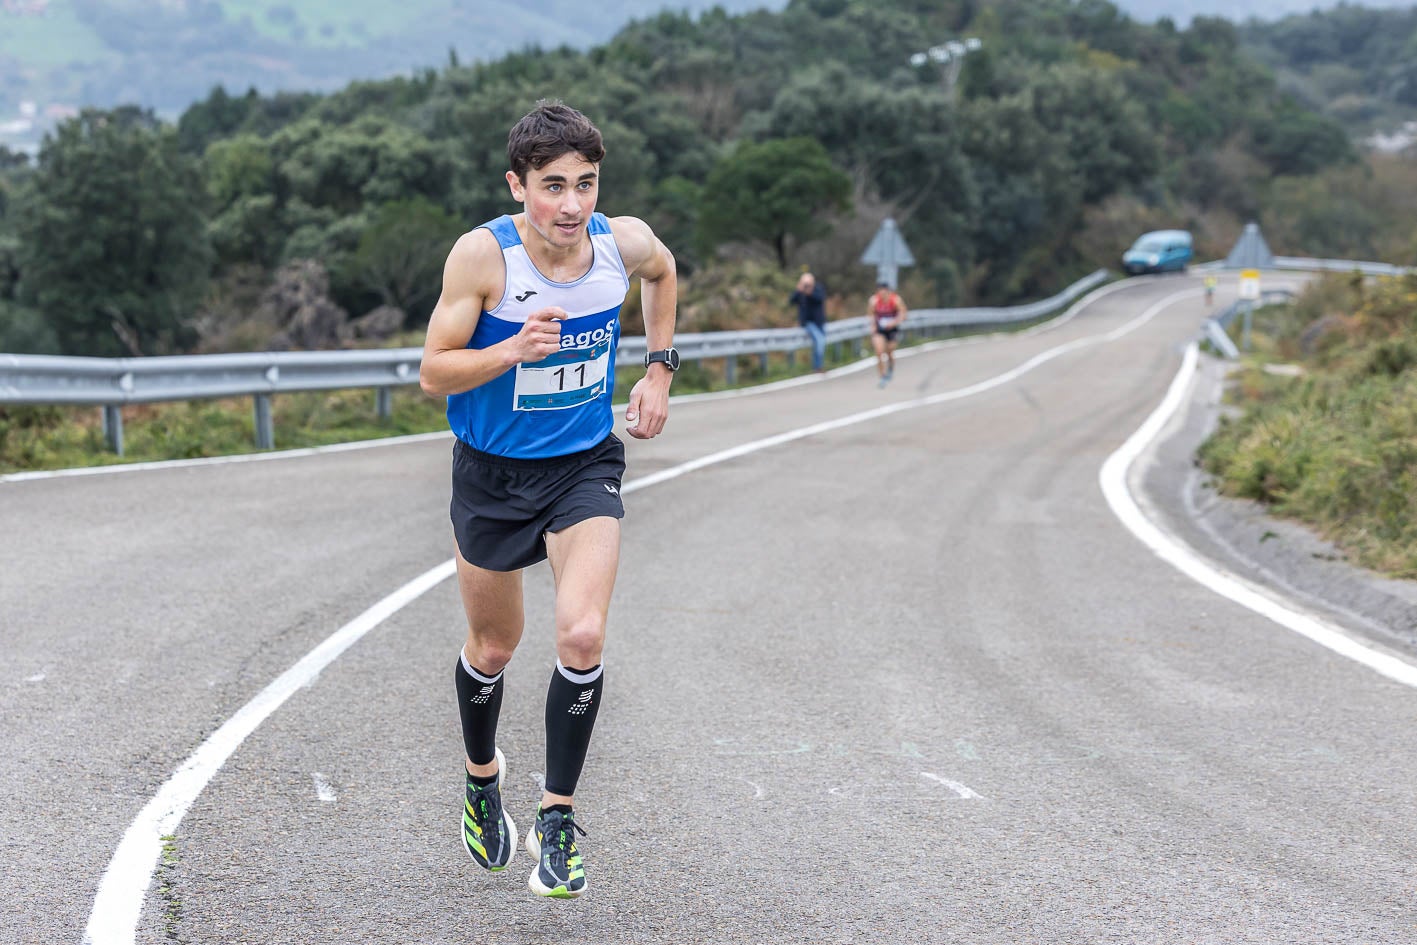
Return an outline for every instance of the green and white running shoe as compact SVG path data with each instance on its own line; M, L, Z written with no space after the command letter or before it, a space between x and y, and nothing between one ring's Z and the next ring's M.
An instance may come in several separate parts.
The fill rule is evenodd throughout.
M528 880L529 888L539 896L562 899L573 899L583 894L587 888L583 860L576 847L575 834L587 835L575 822L573 814L554 810L543 812L539 808L533 828L527 832L525 843L528 851L539 860Z
M517 843L517 832L513 820L503 807L500 790L505 774L506 764L502 751L499 747L495 753L498 768L497 783L486 787L476 786L470 774L466 776L465 803L462 821L462 835L464 847L474 862L484 868L495 872L505 869L509 863Z

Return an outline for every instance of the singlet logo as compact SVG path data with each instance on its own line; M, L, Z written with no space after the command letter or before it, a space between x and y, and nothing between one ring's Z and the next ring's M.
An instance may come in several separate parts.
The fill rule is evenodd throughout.
M563 333L560 338L561 348L584 348L593 346L612 338L618 325L618 318L613 318L606 323L604 327L575 334Z
M532 296L539 293L535 290L528 290L522 294L514 296L517 302L523 302Z

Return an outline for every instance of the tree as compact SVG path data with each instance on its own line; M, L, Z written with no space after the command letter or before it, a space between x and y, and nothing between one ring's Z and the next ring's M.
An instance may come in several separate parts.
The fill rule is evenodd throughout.
M1346 134L1336 122L1302 108L1291 99L1286 99L1270 113L1257 117L1254 123L1253 134L1256 152L1270 164L1278 175L1313 174L1329 166L1354 160L1354 151Z
M371 224L364 232L350 262L354 269L352 280L377 293L383 303L410 313L426 305L439 295L443 261L463 227L459 221L425 198L419 197L384 205L375 212Z
M277 262L285 237L279 216L274 167L265 142L255 135L243 134L213 142L207 149L203 161L212 217L209 233L221 267L246 262L255 263L269 267Z
M780 267L787 268L787 239L803 241L819 235L820 217L831 212L845 212L851 207L851 178L834 166L822 145L812 138L799 137L758 143L744 142L712 168L702 194L699 222L700 239L711 246L733 240L760 240L773 246Z
M333 126L311 118L281 130L270 142L275 168L285 192L314 206L331 209L341 216L361 211L368 204L380 204L421 195L440 202L447 194L450 172L446 151L411 129L374 116L365 116L346 126Z
M175 133L148 114L122 109L111 112L86 110L47 137L16 211L21 302L37 310L53 329L64 353L104 356L181 351L189 333L185 324L204 293L210 262L204 213L205 191L196 161L179 153Z

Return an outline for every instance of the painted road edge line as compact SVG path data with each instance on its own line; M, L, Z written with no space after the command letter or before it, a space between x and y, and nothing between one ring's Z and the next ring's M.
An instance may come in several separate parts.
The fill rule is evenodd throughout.
M350 621L265 688L203 742L158 791L126 831L101 879L83 940L84 945L132 945L145 895L157 865L164 836L171 835L205 786L246 737L300 688L312 684L325 667L380 623L455 573L455 561L450 559L410 581ZM970 386L860 412L750 442L636 479L621 486L624 495L703 468L799 439L892 414L960 399L1003 385L1068 352L1119 338L1146 323L1178 299L1201 294L1202 289L1190 289L1168 295L1129 321L1109 332L1077 339L1044 351L1010 370Z
M200 792L235 750L265 719L298 690L311 683L325 667L376 626L455 572L453 559L423 573L372 606L322 642L238 710L236 714L208 737L162 786L125 833L102 878L83 940L87 943L132 943L146 892L160 856L163 836L171 835Z
M983 799L981 795L959 782L941 776L931 772L921 772L921 776L941 784L962 799L968 800L973 799Z
M1340 655L1357 662L1397 682L1417 689L1417 665L1358 641L1337 626L1317 616L1306 613L1292 603L1277 599L1272 593L1209 564L1185 544L1169 535L1143 514L1126 481L1131 466L1186 401L1195 376L1199 352L1194 341L1185 350L1183 362L1161 403L1131 437L1105 461L1099 473L1100 486L1110 507L1124 525L1156 555L1207 588Z

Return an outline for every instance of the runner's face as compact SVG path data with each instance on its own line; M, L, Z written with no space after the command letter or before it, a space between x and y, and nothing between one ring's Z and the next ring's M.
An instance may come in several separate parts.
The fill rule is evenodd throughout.
M508 171L507 178L515 199L524 204L527 222L535 231L553 246L567 248L575 246L583 239L598 197L598 165L589 162L579 153L572 152L561 156L540 169L529 169L524 186L514 173Z

